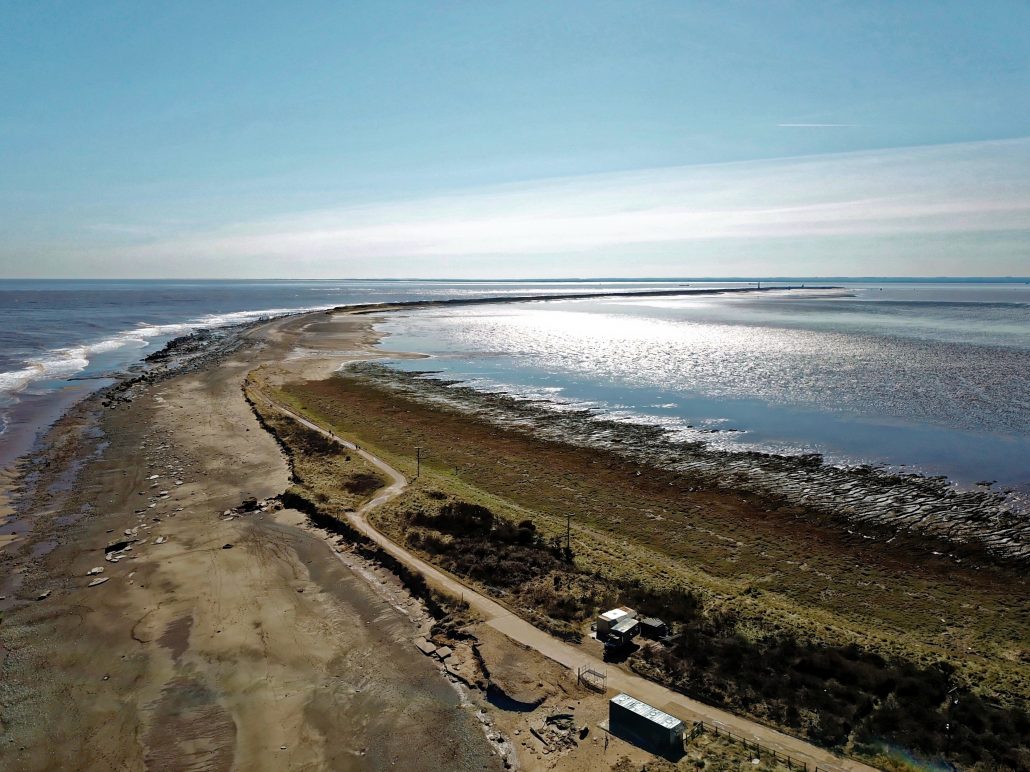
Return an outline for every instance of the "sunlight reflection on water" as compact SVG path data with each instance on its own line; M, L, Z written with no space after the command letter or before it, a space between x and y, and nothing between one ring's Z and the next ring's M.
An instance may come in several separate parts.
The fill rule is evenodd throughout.
M955 299L915 301L860 289L851 297L794 294L775 297L661 299L543 303L414 312L381 325L391 335L387 348L432 353L437 360L396 363L406 370L432 369L479 387L576 405L591 404L625 420L651 421L719 445L781 451L820 451L832 459L916 465L966 481L987 477L1022 486L1030 483L1024 460L1030 453L1030 291L1016 287L1001 296L975 302ZM713 427L740 431L712 434Z

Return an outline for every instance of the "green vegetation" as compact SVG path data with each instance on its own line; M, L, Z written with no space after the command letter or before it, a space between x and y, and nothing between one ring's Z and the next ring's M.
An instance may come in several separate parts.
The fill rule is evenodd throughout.
M435 490L408 494L394 509L392 519L379 522L391 534L451 572L496 594L526 616L542 621L544 627L572 639L591 617L618 602L629 603L643 613L659 615L672 622L677 635L671 645L645 644L630 661L635 670L684 693L785 728L823 746L875 757L885 745L909 748L927 758L943 758L968 766L982 765L1016 769L1030 762L1030 718L1023 710L994 707L955 681L953 669L943 661L926 667L901 659L888 659L855 644L832 646L780 632L756 637L747 634L736 615L725 607L706 604L690 589L657 589L635 580L604 578L586 573L567 560L557 540L543 540L530 519L515 524L482 506L465 502Z
M894 746L974 768L1024 768L1030 766L1030 724L1020 703L1027 675L1021 636L1027 628L1025 601L1007 594L1023 580L929 565L912 566L882 544L871 550L828 529L762 509L761 503L724 492L695 491L672 473L631 464L610 454L550 443L386 393L354 377L326 381L287 385L275 396L413 473L413 445L431 448L419 485L374 515L377 527L555 633L575 640L596 612L621 602L670 621L679 637L670 646L645 645L629 662L638 671L689 694L786 728L821 744L874 758ZM564 513L574 512L573 562L563 550ZM996 655L957 654L975 641ZM770 556L798 568L766 573ZM943 630L933 619L952 618Z

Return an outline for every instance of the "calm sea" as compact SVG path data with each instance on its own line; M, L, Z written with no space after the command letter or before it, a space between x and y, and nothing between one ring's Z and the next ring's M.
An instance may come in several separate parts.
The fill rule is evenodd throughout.
M390 334L388 349L429 353L435 359L398 361L393 365L408 370L431 370L481 389L552 401L556 408L591 406L607 417L658 424L685 438L732 449L787 453L820 452L832 463L870 463L947 477L964 486L987 480L1017 490L1017 500L1030 492L1030 284L986 284L878 284L837 282L844 290L775 292L759 295L568 301L468 308L458 314L446 309L421 310L390 318L379 327Z
M0 469L29 448L40 430L56 419L67 406L104 383L103 376L126 369L176 336L201 328L222 326L289 312L350 304L468 296L593 291L608 287L626 291L670 285L652 282L527 282L306 281L0 281Z

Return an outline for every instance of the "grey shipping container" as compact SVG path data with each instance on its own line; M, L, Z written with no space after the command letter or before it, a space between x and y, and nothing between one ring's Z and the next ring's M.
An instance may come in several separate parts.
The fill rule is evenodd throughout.
M611 699L609 705L609 731L615 735L661 752L682 751L685 728L683 721L623 693Z

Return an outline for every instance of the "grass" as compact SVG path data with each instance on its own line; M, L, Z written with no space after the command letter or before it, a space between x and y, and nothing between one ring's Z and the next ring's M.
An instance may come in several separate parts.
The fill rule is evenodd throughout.
M701 488L681 475L628 462L614 454L543 441L525 433L499 430L487 421L401 397L358 376L282 385L275 397L414 475L414 446L428 449L418 486L375 514L377 525L396 539L521 608L558 634L573 634L596 609L642 587L655 598L691 593L705 610L696 625L699 643L716 653L715 663L702 663L688 650L636 657L635 667L682 689L803 732L829 746L849 742L868 755L909 716L895 716L888 700L904 681L925 690L927 700L905 695L917 717L904 735L917 747L932 751L942 744L935 697L941 683L956 684L970 694L968 724L981 723L989 758L1002 753L1016 728L979 696L1011 705L1027 695L1027 614L1024 579L995 569L959 569L945 561L911 564L902 550L870 545L796 512L784 513L749 495ZM440 507L457 502L487 508L494 524L533 521L533 543L478 543L468 521L458 529L439 521ZM551 541L564 534L567 513L573 515L574 566L561 566ZM310 481L316 493L330 497L339 480L330 474ZM775 657L776 666L726 670L726 663L754 663L756 657ZM888 689L865 655L882 659L891 682ZM964 759L976 760L979 740L967 735ZM818 673L822 661L812 652L828 647L829 672ZM703 690L713 683L732 685L719 694ZM802 703L797 716L785 711L791 701ZM519 577L505 586L496 576ZM858 655L846 655L848 645L858 645ZM512 569L520 565L530 568L527 576Z

